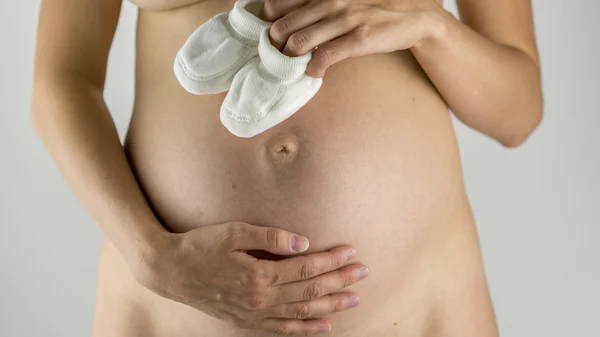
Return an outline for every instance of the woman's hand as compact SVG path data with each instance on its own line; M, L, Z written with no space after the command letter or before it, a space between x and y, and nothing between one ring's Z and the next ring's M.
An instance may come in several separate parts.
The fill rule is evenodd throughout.
M434 0L265 0L264 15L265 19L274 22L270 32L272 44L289 56L303 55L314 49L313 58L308 67L307 74L314 77L322 77L328 67L344 59L376 53L385 53L397 50L409 49L438 31L441 25L436 12L442 7Z
M541 121L543 109L540 68L530 0L493 1L463 0L456 2L464 24L434 0L265 0L263 18L274 22L270 32L271 42L288 56L302 55L312 50L313 56L306 73L314 77L322 77L329 66L342 60L352 57L410 49L416 60L454 114L467 125L497 140L506 147L516 147L524 142Z
M350 264L355 254L355 250L347 246L336 248L328 252L318 253L275 261L257 259L246 252L250 250L260 250L279 255L292 255L301 253L309 247L306 239L280 229L254 226L243 223L229 223L204 227L182 234L167 233L154 242L152 252L146 252L142 266L133 272L138 282L161 296L186 304L214 317L222 319L240 327L282 334L310 335L330 330L328 321L322 318L334 312L344 311L359 304L357 295L350 292L337 292L368 276L368 269L362 264Z

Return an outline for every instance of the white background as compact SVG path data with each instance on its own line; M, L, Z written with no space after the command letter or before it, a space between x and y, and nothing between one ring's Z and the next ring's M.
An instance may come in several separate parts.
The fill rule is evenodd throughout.
M600 235L600 132L600 23L600 2L592 0L538 0L533 2L542 61L546 108L543 124L524 146L516 150L507 150L456 122L468 190L480 232L487 273L503 337L589 337L600 336L600 246L598 242ZM0 336L86 336L90 333L95 297L96 272L101 232L84 212L68 188L32 129L29 119L35 34L39 2L32 0L11 1L0 0L0 225ZM133 77L135 8L126 2L111 54L106 94L106 98L121 134L125 133L133 102Z

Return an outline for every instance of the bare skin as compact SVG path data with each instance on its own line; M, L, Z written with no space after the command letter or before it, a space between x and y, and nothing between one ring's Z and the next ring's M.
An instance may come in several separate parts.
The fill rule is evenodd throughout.
M44 0L41 7L32 116L36 128L75 193L105 233L100 266L94 336L270 336L274 334L307 335L330 331L329 336L497 336L497 328L483 270L477 234L464 188L457 146L447 107L462 121L511 148L522 144L539 122L542 108L539 68L528 0L458 1L464 25L431 0L335 1L335 6L319 7L328 2L277 0L266 2L263 14L274 22L270 39L287 54L298 54L320 46L307 73L325 78L323 88L303 109L280 125L252 139L235 138L220 125L217 111L225 95L191 96L180 87L172 73L173 56L190 33L209 18L232 7L233 1L193 1L141 0L137 35L136 104L125 147L121 146L102 96L107 57L120 9L119 0ZM332 25L326 29L314 29L321 21ZM349 21L341 12L355 15Z

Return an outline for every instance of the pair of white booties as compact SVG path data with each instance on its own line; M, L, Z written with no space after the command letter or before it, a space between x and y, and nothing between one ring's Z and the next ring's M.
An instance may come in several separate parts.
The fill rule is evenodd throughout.
M184 89L193 94L214 94L229 91L220 109L220 121L233 134L239 137L249 138L268 130L291 116L307 103L319 91L323 79L310 77L306 73L307 66L312 57L312 52L298 57L289 57L283 54L270 43L269 32L272 23L261 20L257 15L261 8L264 0L238 0L230 12L218 14L195 30L177 54L174 66L175 75Z

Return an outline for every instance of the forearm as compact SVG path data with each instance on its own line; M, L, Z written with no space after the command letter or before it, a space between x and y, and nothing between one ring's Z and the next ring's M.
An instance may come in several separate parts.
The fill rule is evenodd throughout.
M479 34L463 24L451 14L440 8L429 23L432 28L430 36L411 49L414 55L437 89L459 120L473 128L497 140L504 145L511 147L521 144L535 128L541 119L543 105L538 64L531 57L516 48L495 42Z
M84 207L131 265L139 262L154 236L165 231L156 218L146 201L128 163L116 131L114 124L102 97L102 90L87 81L74 78L64 77L60 79L37 79L34 88L32 111L32 117L36 130L59 168L65 179Z

